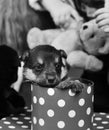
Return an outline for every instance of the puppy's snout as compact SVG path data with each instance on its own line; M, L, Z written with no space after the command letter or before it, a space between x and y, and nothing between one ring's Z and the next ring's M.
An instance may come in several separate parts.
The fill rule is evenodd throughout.
M56 78L57 77L53 74L48 74L47 77L48 83L54 83Z

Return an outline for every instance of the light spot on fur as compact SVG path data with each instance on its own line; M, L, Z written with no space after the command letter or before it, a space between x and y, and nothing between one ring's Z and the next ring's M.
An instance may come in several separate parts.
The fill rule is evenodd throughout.
M38 63L43 64L43 60L40 58L38 58Z
M37 76L33 73L32 69L26 68L25 67L24 74L25 78L31 81L36 81Z

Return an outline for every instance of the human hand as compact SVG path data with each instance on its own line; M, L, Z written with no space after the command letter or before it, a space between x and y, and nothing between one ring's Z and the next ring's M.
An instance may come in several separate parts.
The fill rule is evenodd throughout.
M49 9L49 11L53 19L54 23L58 26L63 27L61 28L65 28L69 27L72 21L73 18L74 20L74 22L82 20L81 19L81 18L78 13L74 8L69 5L60 1L59 1L53 5L52 8Z
M102 8L98 10L97 10L94 15L95 17L96 23L97 23L99 28L103 29L105 32L109 32L109 8Z

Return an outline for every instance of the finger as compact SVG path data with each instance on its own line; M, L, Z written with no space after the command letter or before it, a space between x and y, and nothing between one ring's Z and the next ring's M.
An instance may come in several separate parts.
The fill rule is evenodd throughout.
M105 14L98 15L96 18L96 21L97 23L104 19L109 18L109 13L105 13Z
M109 13L109 9L105 8L100 8L102 9L98 9L93 15L95 17L96 17L101 14L104 13Z
M99 49L99 53L104 54L108 54L109 52L109 42L107 42L103 47Z
M104 19L106 20L103 20L98 23L98 27L103 28L101 27L105 26L109 25L109 19Z

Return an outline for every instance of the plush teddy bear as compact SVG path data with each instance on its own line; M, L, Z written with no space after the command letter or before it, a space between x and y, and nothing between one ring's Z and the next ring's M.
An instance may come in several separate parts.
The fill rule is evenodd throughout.
M82 42L84 46L84 50L88 52L90 54L96 55L100 55L102 53L106 53L104 54L108 53L109 39L109 34L103 31L105 30L98 28L97 24L96 24L95 20L91 20L91 21L84 23L80 30L80 37ZM104 52L104 50L106 50L107 48L107 51Z
M82 26L77 29L61 30L63 29L43 30L43 31L37 28L33 28L28 32L27 39L28 45L30 49L34 48L36 45L43 44L50 44L58 49L63 49L67 54L68 55L67 60L70 66L75 67L81 68L86 70L97 71L101 69L102 69L103 65L102 61L101 61L95 57L95 56L99 54L98 51L101 46L103 46L105 39L106 36L104 32L98 29L96 23L95 25L94 20L91 21L86 23L85 22Z

